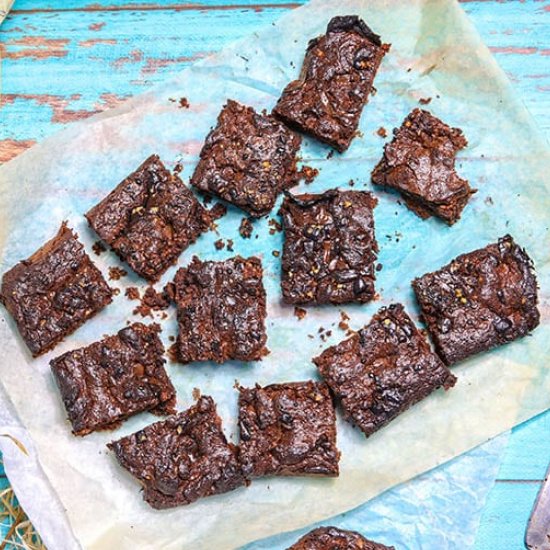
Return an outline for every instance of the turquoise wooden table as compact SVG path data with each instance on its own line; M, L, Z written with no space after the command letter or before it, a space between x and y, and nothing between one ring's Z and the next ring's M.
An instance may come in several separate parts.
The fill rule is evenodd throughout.
M193 4L171 0L160 0L147 3L127 0L74 0L16 0L13 10L0 28L0 56L2 60L2 81L0 107L0 162L5 162L66 125L113 106L163 80L170 74L275 20L305 1L265 0L194 0ZM550 134L550 0L464 0L462 4L546 136ZM488 498L477 539L477 550L518 550L523 548L523 534L533 501L550 459L550 411L513 430L496 483ZM0 490L9 483L0 468Z

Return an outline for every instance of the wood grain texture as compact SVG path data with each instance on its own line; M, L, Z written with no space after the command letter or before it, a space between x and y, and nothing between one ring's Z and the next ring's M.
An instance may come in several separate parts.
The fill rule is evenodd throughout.
M0 28L0 56L2 60L2 76L0 106L0 162L4 162L68 124L113 106L163 80L169 75L233 41L271 23L287 11L306 2L282 0L161 0L154 1L124 0L16 0L14 10ZM512 83L546 135L550 133L550 0L463 0L462 4ZM490 495L482 521L476 550L518 550L522 548L523 533L533 500L550 458L550 413L546 413L514 429L499 474L499 481ZM6 482L0 466L0 488Z

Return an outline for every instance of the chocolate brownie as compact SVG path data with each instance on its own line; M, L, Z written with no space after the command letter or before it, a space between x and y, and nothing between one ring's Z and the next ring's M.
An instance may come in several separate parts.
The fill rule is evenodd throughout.
M269 385L263 388L258 385L254 388L240 388L239 405L239 422L241 442L239 452L239 457L245 476L256 477L270 475L301 476L305 475L322 476L338 476L339 470L338 465L340 454L336 446L336 419L333 402L327 384L311 381Z
M282 290L284 302L295 304L311 304L361 302L369 302L375 295L375 271L374 266L378 249L375 237L373 210L378 201L368 192L331 190L321 194L287 195L281 208L285 237L282 260Z
M452 128L428 112L417 108L409 114L399 129L395 129L393 141L385 145L383 157L372 173L373 183L399 191L403 196L409 208L423 219L436 215L450 225L454 224L459 218L470 197L476 190L471 188L468 182L458 176L455 170L455 157L457 152L467 146L467 142L461 130L457 128Z
M320 527L311 531L298 540L298 541L286 550L395 550L394 546L390 547L372 541L365 538L355 531L344 530L334 527Z
M84 435L97 430L113 429L120 422L135 414L146 410L165 414L172 413L175 400L175 391L164 369L164 347L159 338L160 327L155 324L149 326L139 323L134 323L118 332L86 347L68 352L51 361L50 365L57 383L75 435Z
M412 285L421 308L423 318L433 339L437 351L446 363L450 365L470 356L524 336L538 326L540 317L537 307L537 284L532 261L524 250L517 245L511 236L507 235L496 242L478 250L459 256L449 264L436 271L415 279Z
M456 378L430 348L430 346L399 303L380 309L366 326L353 336L327 349L319 356L313 359L321 374L340 401L346 418L361 429L367 437L440 387L448 389L455 384Z
M208 230L212 220L208 212L178 177L167 170L157 155L152 155L134 172L124 180L106 197L86 214L89 223L95 231L115 252L124 261L139 275L152 282L158 280L165 270L176 262L179 255L204 232Z
M112 301L112 291L99 271L86 253L76 234L64 222L56 235L31 256L19 263L3 275L0 296L0 300L13 318L23 339L34 357L47 352L68 335Z
M310 41L299 78L289 83L284 90L272 113L292 127L304 132L342 152L346 150L357 133L360 116L373 88L373 82L380 64L390 46L381 42L380 38L357 16L348 16L334 17L328 24L326 34Z
M260 217L268 213L272 209L279 194L284 190L296 184L298 179L296 171L296 155L302 138L271 116L258 114L251 108L229 100L222 110L218 117L217 125L208 135L200 155L200 159L191 180L191 184L201 191L215 195L244 210L254 217Z
M266 296L262 279L263 271L260 259L253 257L246 259L238 256L219 262L211 261L203 262L195 256L189 266L177 271L174 281L174 299L177 307L179 332L177 342L177 357L183 364L195 361L214 361L220 363L230 360L249 361L259 360L267 354L265 322L266 314Z
M227 441L222 429L222 422L216 411L216 406L211 397L203 396L189 409L160 422L154 423L135 433L110 443L108 447L113 450L120 464L141 482L144 487L143 499L156 509L164 509L176 506L189 504L201 498L230 491L246 484L238 462L236 447Z

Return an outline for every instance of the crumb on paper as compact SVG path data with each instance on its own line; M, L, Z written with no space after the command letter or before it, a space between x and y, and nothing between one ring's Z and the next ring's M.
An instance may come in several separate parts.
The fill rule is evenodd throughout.
M376 132L377 135L383 138L386 138L388 135L386 128L380 126Z
M179 100L179 107L182 108L189 109L190 105L187 98L185 97L181 97Z
M307 314L307 310L303 308L297 306L295 307L294 308L294 315L299 319L297 320L301 320L305 318Z
M224 240L220 238L214 242L214 247L215 245L216 250L221 250L225 248L225 244Z
M174 166L173 172L176 174L178 174L182 172L183 170L183 164L179 162Z
M224 216L227 212L227 207L223 204L220 202L218 202L211 208L209 212L212 220L214 221L219 219Z
M431 96L426 98L421 98L417 101L422 105L428 105L432 100Z
M273 249L272 254L274 257L278 257L280 256L280 252L278 250L274 250Z
M170 298L165 290L162 292L158 292L150 285L145 291L138 306L133 311L133 315L141 315L141 317L153 317L153 311L161 311L167 309L170 304ZM160 317L164 319L168 316L164 314Z
M331 149L327 154L326 158L327 160L332 158L334 155L334 149Z
M226 244L227 250L231 252L233 251L233 247L234 243L232 239L227 239L227 243Z
M297 174L299 180L304 180L305 183L308 184L312 183L319 173L318 169L308 166L303 166Z
M252 223L249 218L245 217L243 217L240 224L239 228L239 232L240 236L244 239L249 239L251 236L253 231L253 227Z
M355 183L356 182L352 179L350 179L348 183L348 184L350 187L354 187Z
M109 280L117 281L121 279L123 277L127 275L127 271L119 267L115 266L111 266L108 270L109 276Z
M138 300L140 299L140 295L139 290L137 287L128 287L125 291L125 296L130 300Z
M98 256L100 256L104 251L105 253L106 249L104 245L101 241L97 241L93 244L92 248L93 252Z
M269 232L270 235L274 235L276 233L281 232L283 228L281 223L278 222L278 221L273 218L271 218L268 223L269 227L270 227Z
M118 296L120 293L120 288L113 288L113 295Z
M375 268L377 272L380 272L383 268L383 264L381 263L377 263L376 267Z
M195 387L192 391L192 396L195 401L197 401L199 400L201 396L201 392L199 388Z

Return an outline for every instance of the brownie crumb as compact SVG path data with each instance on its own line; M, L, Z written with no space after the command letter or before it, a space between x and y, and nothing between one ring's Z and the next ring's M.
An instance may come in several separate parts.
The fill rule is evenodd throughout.
M294 315L300 320L304 319L307 314L307 310L303 308L296 306L294 309Z
M108 271L109 273L109 280L113 280L116 281L127 275L127 271L121 268L115 266L111 266Z
M201 392L199 388L195 387L192 391L192 397L195 401L199 400L201 396Z
M173 335L169 335L168 338L169 341L171 342L175 342L175 336Z
M307 166L303 166L297 175L299 180L303 179L307 185L312 183L319 173L318 169Z
M432 98L430 97L426 98L421 98L417 101L422 105L426 105L429 104L432 100Z
M355 181L352 179L350 179L348 183L348 184L350 187L354 187L355 185Z
M234 243L232 239L228 239L227 242L227 250L231 252L233 251L233 245Z
M163 310L168 308L170 304L170 298L166 291L161 292L157 292L153 287L148 287L145 292L141 301L144 305L148 307L152 310L158 311Z
M222 250L224 247L225 249L225 242L222 240L224 239L218 239L218 240L214 242L214 245L217 250Z
M274 250L273 249L272 254L274 257L278 257L280 256L280 252L278 250Z
M153 318L153 315L150 307L142 303L141 303L132 311L133 315L139 315L144 318L149 317Z
M383 268L383 264L379 263L378 263L375 268L377 272L380 272L382 269Z
M178 174L182 172L183 170L183 166L182 164L178 162L174 167L173 172L176 174Z
M114 296L118 296L120 293L120 288L114 288L113 287L112 292Z
M331 149L328 153L326 157L327 160L331 159L333 157L334 153L334 149Z
M125 291L125 296L130 300L139 300L140 298L139 289L136 287L128 287Z
M280 223L276 220L272 218L271 218L268 223L269 227L270 227L269 232L270 235L273 235L282 231L282 224Z
M209 212L211 217L213 221L217 220L224 216L227 212L227 207L223 204L219 202L217 202Z
M253 230L253 226L249 218L244 217L241 221L239 228L239 233L243 239L247 239L251 237Z
M186 97L181 97L179 100L179 107L182 108L189 109L190 105Z
M376 131L377 135L383 138L386 138L388 135L387 130L383 127L382 126Z
M97 241L93 244L92 248L93 252L98 256L102 253L106 251L106 249L102 242L101 241Z

